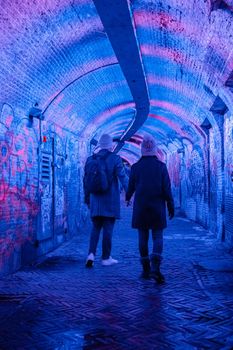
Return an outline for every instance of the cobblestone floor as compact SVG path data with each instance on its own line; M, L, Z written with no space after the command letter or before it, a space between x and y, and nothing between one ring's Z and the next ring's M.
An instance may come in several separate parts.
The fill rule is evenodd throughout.
M47 255L45 260L35 266L28 267L1 279L0 284L0 350L74 350L137 350L170 349L182 350L201 349L233 349L233 261L231 252L217 242L213 236L196 224L180 217L169 222L169 226L165 232L164 259L162 270L166 277L166 285L158 285L152 280L143 280L139 278L141 270L137 247L137 233L130 228L131 208L123 208L123 219L117 222L114 234L112 256L119 259L119 264L111 267L102 267L100 259L100 245L94 269L86 269L84 265L88 246L89 232L84 232L71 241L64 244L55 251Z

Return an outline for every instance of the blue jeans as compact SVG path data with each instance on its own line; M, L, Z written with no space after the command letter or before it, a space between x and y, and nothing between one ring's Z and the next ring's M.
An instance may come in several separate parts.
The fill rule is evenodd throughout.
M93 253L95 256L101 229L103 229L102 248L102 259L107 259L110 257L112 245L112 236L115 220L115 218L109 217L99 216L95 216L97 217L92 217L92 221L93 225L90 238L89 253Z
M160 262L162 261L163 243L163 229L157 230L152 229L152 233L153 247L151 256L151 260L156 260ZM148 243L149 241L149 229L140 229L138 230L139 236L139 250L141 258L142 259L148 259L149 257Z

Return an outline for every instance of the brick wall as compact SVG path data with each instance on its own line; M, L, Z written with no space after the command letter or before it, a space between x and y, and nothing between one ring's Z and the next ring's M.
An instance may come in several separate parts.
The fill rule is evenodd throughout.
M88 151L86 141L81 141L80 137L91 138L96 131L101 132L102 127L122 135L132 119L131 114L124 116L124 111L133 107L134 102L108 37L92 1L79 1L75 3L71 0L26 2L2 1L1 8L1 63L0 72L1 87L0 151L0 274L12 271L56 246L78 232L84 223L88 212L82 202L83 195L81 183L84 162ZM226 90L232 88L232 17L230 12L217 4L214 9L208 1L181 2L172 0L167 2L134 2L130 4L151 102L151 113L143 129L155 135L167 156L167 163L172 182L173 193L176 207L191 219L196 220L233 246L232 187L232 112L224 116L224 150L221 143L221 134L214 118L209 111L217 94L226 95ZM45 122L41 122L41 133L38 119L29 126L27 114L29 109L36 100L45 111ZM205 117L209 117L213 127L210 132L210 145L200 136L198 130ZM135 161L138 153L128 146L127 158ZM228 91L226 106L232 111L232 91ZM184 152L177 153L177 144L184 146ZM224 152L225 166L223 172L221 156ZM111 69L100 69L114 63ZM210 156L208 161L207 150Z
M185 147L185 153L181 156L180 169L180 206L181 212L191 219L200 223L214 233L215 233L219 240L225 241L228 245L232 246L233 242L233 217L232 213L233 201L233 141L233 119L230 111L225 116L221 116L223 124L222 132L216 123L209 131L209 165L208 162L208 141L201 146L191 144ZM173 177L173 171L169 170L173 184L173 193L177 192ZM223 146L221 143L221 132L224 136ZM222 164L222 156L224 156L224 160ZM208 171L209 173L209 184L208 181ZM170 169L172 168L172 164L170 164Z
M227 243L232 247L233 245L233 188L233 120L232 113L227 113L225 120L224 138L225 152L225 176L224 180L225 186L225 238Z
M0 271L5 272L14 270L20 266L22 257L21 252L22 246L33 244L35 237L37 221L37 216L39 211L38 192L38 157L37 153L38 141L37 125L32 128L27 128L28 120L20 116L15 116L15 113L11 107L5 104L2 107L0 118L0 126L1 130L0 135L0 227Z
M85 220L85 213L86 209L83 204L82 181L84 161L87 153L87 144L78 140L73 134L53 124L42 122L41 135L38 120L34 120L31 126L27 117L23 117L19 112L15 112L8 104L3 104L0 119L0 244L0 274L8 273L17 269L23 264L31 262L38 256L45 253L79 232ZM40 144L40 136L42 141Z
M206 226L206 208L207 204L206 199L206 182L207 178L205 170L205 151L199 145L195 145L189 144L184 150L182 157L181 176L181 212L188 216L189 218L198 222L205 226Z

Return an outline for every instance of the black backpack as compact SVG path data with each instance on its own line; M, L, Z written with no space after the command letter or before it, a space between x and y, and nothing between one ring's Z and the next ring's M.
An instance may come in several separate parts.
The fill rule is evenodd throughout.
M107 166L105 161L107 158L111 153L107 153L107 154L103 156L96 154L93 155L88 161L85 167L85 169L84 184L87 192L89 193L96 194L100 194L105 192L109 189L111 181L109 177Z

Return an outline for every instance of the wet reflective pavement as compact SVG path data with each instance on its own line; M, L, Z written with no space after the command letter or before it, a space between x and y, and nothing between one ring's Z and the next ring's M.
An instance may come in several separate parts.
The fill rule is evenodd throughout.
M136 232L130 228L131 208L123 208L123 219L117 222L114 233L112 257L119 259L119 264L108 267L101 266L99 245L98 255L93 269L84 268L88 244L89 234L88 230L48 255L45 260L35 266L28 267L1 279L0 284L0 350L25 350L29 349L58 350L82 349L87 350L107 350L198 349L233 349L233 264L232 253L225 247L217 242L214 236L198 225L183 218L174 218L165 232L163 272L166 278L165 285L158 285L152 280L144 280L140 278L141 268L139 261Z

